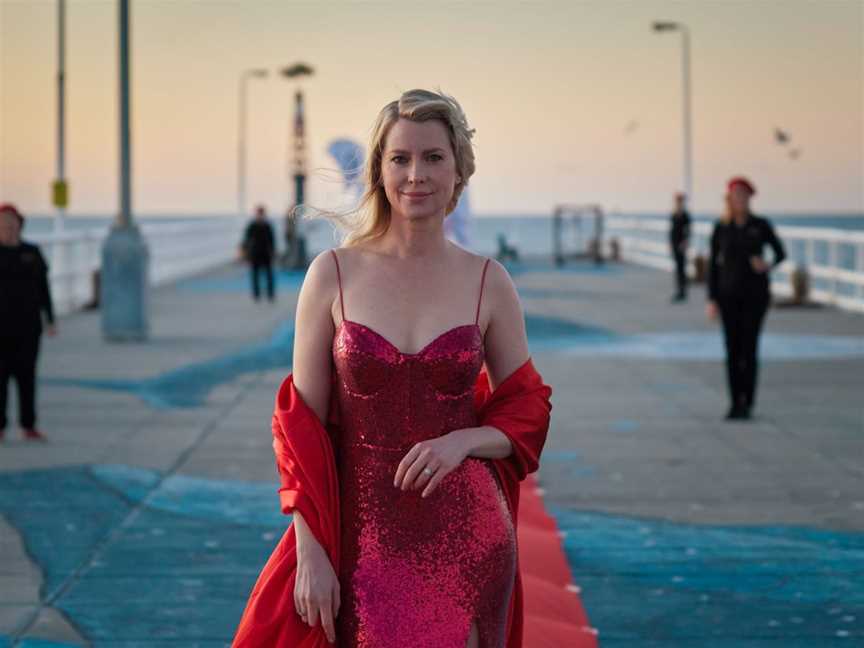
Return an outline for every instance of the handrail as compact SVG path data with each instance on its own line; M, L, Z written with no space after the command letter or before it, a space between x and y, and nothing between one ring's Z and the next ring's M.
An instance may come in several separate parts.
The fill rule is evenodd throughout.
M790 225L782 225L775 228L787 251L787 260L771 273L772 291L787 295L792 293L791 274L797 269L805 269L811 280L810 296L814 301L833 305L844 309L864 312L864 232L840 229ZM611 239L617 239L621 258L632 262L668 270L673 269L668 240L669 222L664 218L605 215L606 246ZM691 243L688 255L691 260L700 255L706 256L714 223L698 221L691 224Z
M199 222L143 223L140 228L149 250L149 282L154 286L201 272L228 262L235 258L238 244L245 224L231 218L207 218ZM40 246L50 266L50 279L55 310L60 315L82 308L94 298L93 274L101 267L101 248L109 230L108 226L69 230L62 233L44 233L27 238Z

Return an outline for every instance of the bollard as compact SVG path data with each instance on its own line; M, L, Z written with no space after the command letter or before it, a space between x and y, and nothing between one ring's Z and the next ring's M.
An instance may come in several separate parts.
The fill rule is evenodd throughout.
M100 282L100 271L97 267L91 274L91 300L82 306L86 310L95 310L99 308Z
M791 275L790 280L792 291L792 302L797 305L802 305L807 303L809 299L809 275L806 266L802 264L797 266Z
M694 283L705 283L707 272L707 261L705 257L702 253L697 253L693 259L694 276L693 279Z

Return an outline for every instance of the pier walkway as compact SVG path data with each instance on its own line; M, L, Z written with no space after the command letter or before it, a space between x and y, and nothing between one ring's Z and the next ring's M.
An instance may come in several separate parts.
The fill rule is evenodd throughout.
M731 423L722 420L727 406L720 329L704 319L704 288L693 286L689 303L669 304L673 281L667 273L628 265L572 265L559 270L539 261L511 268L525 307L532 356L553 391L553 423L537 479L543 504L559 528L573 595L588 617L603 648L817 648L864 643L864 316L828 308L773 308L762 339L760 387L754 420ZM301 274L281 273L277 304L250 302L244 269L233 265L153 290L149 342L118 345L101 340L98 313L77 313L61 318L57 338L43 338L39 390L40 425L49 439L45 444L22 442L11 425L0 448L0 646L215 647L229 644L252 583L287 523L279 511L269 423L276 387L290 369L293 316ZM530 635L525 648L546 648L541 635ZM17 421L14 389L10 389L10 422ZM550 613L527 602L530 615Z

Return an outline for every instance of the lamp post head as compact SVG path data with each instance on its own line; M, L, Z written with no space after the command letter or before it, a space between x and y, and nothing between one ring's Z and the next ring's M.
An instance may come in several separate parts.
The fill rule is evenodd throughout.
M670 21L655 21L652 25L654 31L658 32L671 31L676 31L681 27L678 23Z
M247 74L252 77L261 78L267 77L269 73L267 69L258 68L256 69L251 69L247 71Z
M296 78L304 76L312 76L314 72L313 68L307 64L299 62L281 69L280 74L287 78Z

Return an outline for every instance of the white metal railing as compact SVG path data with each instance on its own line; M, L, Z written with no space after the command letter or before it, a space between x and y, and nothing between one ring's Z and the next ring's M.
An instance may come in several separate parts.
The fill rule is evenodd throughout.
M804 268L810 277L810 296L814 301L864 313L864 232L829 228L802 227L787 225L775 228L787 251L787 260L771 273L772 291L781 294L792 294L791 275L796 268ZM611 240L617 239L621 256L624 260L665 270L673 270L668 239L669 223L666 219L617 216L606 215L604 222L606 250ZM705 222L694 222L691 227L691 242L688 253L691 260L700 254L707 258L713 224Z
M149 280L151 285L158 285L198 273L230 261L235 258L245 223L229 218L212 218L198 222L142 223L141 231L147 243L149 255ZM102 245L110 228L106 227L70 230L61 234L42 234L27 238L39 245L49 264L52 295L56 314L64 314L81 308L94 298L93 273L100 267ZM278 224L274 222L278 241Z

